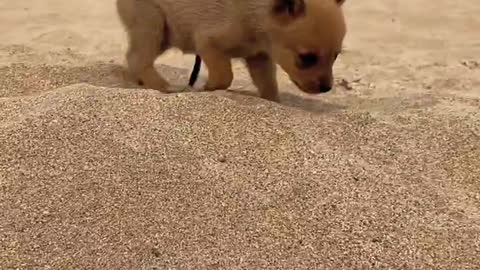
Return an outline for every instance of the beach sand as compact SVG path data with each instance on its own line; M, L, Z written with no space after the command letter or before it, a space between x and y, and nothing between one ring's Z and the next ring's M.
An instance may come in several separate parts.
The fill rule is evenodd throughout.
M332 93L316 96L300 93L281 71L278 75L282 102L278 104L259 99L242 64L235 62L235 82L229 91L170 94L138 88L127 82L124 70L125 34L116 16L114 1L4 0L0 2L0 219L0 269L480 269L480 41L478 37L480 5L476 0L457 2L443 0L426 2L385 0L347 1L345 8L349 29L344 50L335 67L337 86ZM157 66L171 82L186 84L194 59L173 51L157 60Z

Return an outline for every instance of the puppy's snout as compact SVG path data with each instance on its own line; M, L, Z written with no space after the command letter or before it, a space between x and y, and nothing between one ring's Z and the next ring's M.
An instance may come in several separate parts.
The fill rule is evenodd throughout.
M332 88L332 81L331 76L326 76L328 77L322 76L317 80L316 89L319 93L324 93L329 92Z
M329 78L322 77L320 78L308 81L302 81L301 80L302 84L295 80L292 80L297 86L298 87L305 92L312 94L317 94L330 92L333 86L333 80Z
M333 87L329 84L319 84L318 88L317 88L320 93L324 93L329 92L332 88Z

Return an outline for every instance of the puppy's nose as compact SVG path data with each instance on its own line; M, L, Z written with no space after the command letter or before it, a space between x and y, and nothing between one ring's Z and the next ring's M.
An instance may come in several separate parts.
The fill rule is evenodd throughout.
M319 92L321 93L325 93L330 91L332 87L331 85L325 84L320 84L318 88Z

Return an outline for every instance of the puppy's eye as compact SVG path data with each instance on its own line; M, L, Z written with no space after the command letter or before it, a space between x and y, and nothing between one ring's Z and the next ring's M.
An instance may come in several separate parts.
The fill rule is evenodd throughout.
M301 69L306 69L310 68L314 66L318 63L319 59L319 57L314 53L302 53L298 55L298 61L297 66Z

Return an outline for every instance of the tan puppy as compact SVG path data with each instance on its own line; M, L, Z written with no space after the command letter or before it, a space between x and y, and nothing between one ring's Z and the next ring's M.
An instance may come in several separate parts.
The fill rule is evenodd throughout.
M330 91L333 83L332 66L341 49L346 30L343 13L341 7L345 0L117 0L117 7L121 20L125 27L129 37L129 48L127 54L128 67L133 76L147 88L168 91L170 85L154 68L154 60L167 49L176 48L186 53L198 54L204 62L209 72L205 90L226 89L231 85L233 78L231 58L241 58L245 61L253 82L258 89L261 97L271 100L278 100L278 90L276 76L275 61L289 74L292 81L302 90L308 93L321 93Z

